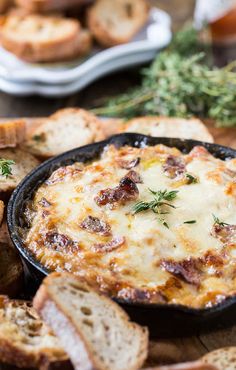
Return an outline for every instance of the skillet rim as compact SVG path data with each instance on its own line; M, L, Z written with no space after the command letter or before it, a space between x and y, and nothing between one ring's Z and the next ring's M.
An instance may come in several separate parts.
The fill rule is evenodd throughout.
M152 145L162 144L172 147L176 147L183 152L187 152L195 146L199 145L204 147L214 156L221 159L225 159L236 158L236 149L213 143L209 143L190 139L171 138L163 137L155 137L134 133L124 133L111 136L105 140L70 150L44 162L30 172L19 184L13 192L10 198L7 209L7 224L11 240L23 259L44 276L47 276L50 272L29 253L26 248L18 231L19 221L17 216L19 204L28 201L40 185L56 168L73 163L79 155L86 157L82 152L87 152L87 156L91 148L94 153L98 149L100 153L107 145L113 144L119 147L127 145L138 147L145 145ZM114 298L117 303L133 309L138 308L154 310L163 309L170 311L189 314L203 318L214 315L235 305L236 308L236 291L235 294L227 297L215 305L209 307L197 308L193 308L185 305L177 304L153 303L148 303L134 302L130 300L125 300ZM28 197L20 200L21 193L25 192L30 183L31 186ZM42 172L44 177L39 181L34 178ZM95 159L90 153L89 159Z

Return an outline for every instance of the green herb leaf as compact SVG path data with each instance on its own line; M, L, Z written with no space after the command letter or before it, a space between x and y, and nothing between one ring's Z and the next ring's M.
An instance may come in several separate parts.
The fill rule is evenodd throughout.
M163 210L163 206L165 206L171 208L176 208L175 206L169 203L169 202L174 200L176 198L178 191L170 191L166 190L162 191L155 191L151 189L148 189L153 196L153 200L149 202L147 202L141 201L135 204L132 210L132 213L135 214L145 211L150 210L154 213L160 215L164 215L170 213L168 212ZM159 219L165 227L169 228L169 226L165 220L161 217L159 217Z
M190 221L185 221L184 224L194 224L198 221L194 220L188 220Z
M42 140L42 136L40 135L34 135L32 138L33 140L37 142L41 142Z
M15 164L16 163L12 160L10 160L2 158L0 160L0 167L1 175L7 177L12 174L12 170L11 166Z
M214 225L218 225L222 227L227 226L230 224L220 221L220 219L213 214L212 214L214 221Z
M185 176L186 177L188 182L186 183L190 184L193 184L198 183L198 178L188 173L186 173Z
M236 73L234 69L236 66L236 61L223 68L214 68L206 63L206 53L199 51L204 48L198 41L197 32L192 28L188 28L177 33L169 47L164 51L159 54L149 68L146 68L141 71L142 78L141 85L129 90L124 94L107 100L104 106L93 110L96 114L111 116L121 116L124 118L128 118L145 115L155 115L181 117L187 118L193 116L199 116L212 119L216 121L218 125L225 126L236 126Z

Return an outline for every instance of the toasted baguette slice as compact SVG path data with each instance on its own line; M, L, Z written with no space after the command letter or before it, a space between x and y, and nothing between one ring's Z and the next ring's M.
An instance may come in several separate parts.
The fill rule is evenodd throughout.
M0 241L0 294L6 294L13 297L21 291L23 287L23 282L24 278L23 267L19 256L13 246L5 242Z
M105 137L107 137L106 138L119 133L121 132L124 125L124 121L122 119L116 118L108 118L102 119L101 117L100 121L100 125Z
M59 340L55 337L51 331L40 318L29 302L14 300L10 300L5 296L0 296L0 361L15 365L19 367L32 368L40 367L46 369L48 364L53 363L68 363L68 357L59 343Z
M9 160L13 160L14 164L10 165L11 173L7 176L3 175L0 169L0 199L7 199L10 194L24 177L34 168L41 163L37 159L27 152L17 148L13 149L0 149L0 160L4 159Z
M0 202L0 227L1 225L3 220L4 214L4 203L1 199ZM1 239L0 241L1 243Z
M41 286L34 299L34 306L38 312L45 321L53 330L59 338L70 358L75 370L128 370L140 369L147 355L148 335L147 330L134 323L130 322L128 317L124 311L114 302L100 293L89 287L75 276L65 273L53 273L46 278Z
M21 119L17 120L6 121L0 122L0 149L2 148L11 147L15 147L21 143L25 140L26 126L25 120Z
M209 364L205 364L200 361L195 361L193 362L189 362L171 365L161 366L159 367L149 368L143 369L146 370L218 370L217 368Z
M1 15L3 13L12 5L13 1L11 0L0 0L0 11Z
M26 15L14 12L2 18L0 31L1 39L1 43L3 47L14 54L21 59L30 62L52 62L61 61L78 57L89 50L91 42L89 33L81 33L80 23L76 19L72 19L54 16Z
M235 370L236 368L236 346L232 347L227 347L218 349L211 352L202 357L202 361L207 364L210 364L214 366L219 370Z
M48 158L77 147L92 143L103 138L103 134L100 125L100 121L92 114L82 109L74 108L66 108L58 111L47 119L43 119L42 124L34 129L31 129L25 145L27 150L41 158Z
M100 44L108 47L129 42L135 35L145 24L147 21L149 13L149 7L146 0L104 0L97 0L93 6L88 10L87 19L88 27L95 38Z
M212 143L214 141L212 136L206 127L203 122L198 119L192 119L174 118L154 116L148 116L146 117L134 118L126 123L121 130L121 132L134 132L157 137L175 137L185 139L193 139Z
M84 4L89 3L89 0L16 0L16 4L17 4L21 7L25 8L27 11L35 13L40 13L53 11L57 11L62 9L66 9L75 6L80 6Z

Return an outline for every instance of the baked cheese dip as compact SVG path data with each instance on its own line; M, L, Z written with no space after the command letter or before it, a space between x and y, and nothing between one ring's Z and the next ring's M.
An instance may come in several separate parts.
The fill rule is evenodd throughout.
M88 282L113 297L130 302L181 304L190 307L199 308L210 307L236 293L236 159L223 161L214 157L203 147L197 146L188 154L181 153L178 149L160 145L151 147L135 148L127 146L118 149L114 146L107 146L99 159L85 164L79 163L59 168L38 188L33 200L26 206L25 215L29 227L24 238L25 245L32 255L49 271L66 271L82 276Z

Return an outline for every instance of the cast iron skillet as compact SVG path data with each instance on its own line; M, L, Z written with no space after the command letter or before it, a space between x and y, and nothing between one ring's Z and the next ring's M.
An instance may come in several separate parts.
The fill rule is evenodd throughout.
M155 145L160 143L172 147L176 147L182 151L188 153L195 145L201 145L208 149L213 155L221 159L236 158L236 150L225 147L219 145L190 140L186 140L167 138L156 138L137 134L129 133L114 136L107 140L75 149L51 159L45 162L30 173L19 185L12 194L7 211L7 218L8 226L12 241L20 253L31 277L31 281L39 284L43 277L49 273L43 266L32 257L24 246L19 231L19 227L24 228L23 212L27 201L31 198L41 183L49 177L53 171L62 166L69 165L77 161L85 162L97 158L103 150L106 145L113 144L118 147L129 145L135 147L140 147L144 145ZM231 325L236 321L236 296L225 300L216 306L204 309L194 309L179 305L153 304L142 304L122 302L116 299L125 309L130 315L132 319L140 323L149 327L152 336L161 337L190 335Z

